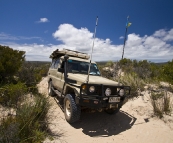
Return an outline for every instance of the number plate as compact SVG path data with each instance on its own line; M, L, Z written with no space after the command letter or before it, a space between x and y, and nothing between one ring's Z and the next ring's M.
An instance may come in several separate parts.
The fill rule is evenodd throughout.
M120 97L109 97L109 102L111 103L116 102L120 102Z

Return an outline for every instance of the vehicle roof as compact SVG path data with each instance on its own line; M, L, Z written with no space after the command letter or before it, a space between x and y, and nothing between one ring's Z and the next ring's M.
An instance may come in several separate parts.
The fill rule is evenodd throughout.
M89 64L90 60L80 58L69 56L69 59L78 61L87 62L88 62ZM64 56L59 57L62 59L64 59ZM96 62L92 61L90 62L96 64Z
M66 49L61 50L57 49L54 51L53 52L50 56L51 59L52 57L52 59L66 55L70 56L71 57L77 57L83 59L89 60L90 56L88 54L77 51Z

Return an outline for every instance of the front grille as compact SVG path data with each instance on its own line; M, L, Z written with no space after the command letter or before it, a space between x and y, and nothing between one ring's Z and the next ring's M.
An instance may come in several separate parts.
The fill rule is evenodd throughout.
M97 95L102 96L102 86L98 85L89 85L88 87L87 94L90 95ZM89 87L92 86L96 87L95 88L95 90L92 94L89 90Z
M105 94L105 90L108 88L112 89L111 90L111 95L117 95L117 87L113 86L104 86L104 96Z
M125 95L129 95L130 93L130 87L128 86L115 86L105 85L91 84L84 84L86 85L85 94L81 94L84 96L106 96L105 94L105 90L108 88L112 89L111 90L111 95L109 96L113 95L111 96L118 95L119 97L119 91L120 89L124 89L125 91ZM95 90L92 94L89 90L90 86L94 86L95 88Z

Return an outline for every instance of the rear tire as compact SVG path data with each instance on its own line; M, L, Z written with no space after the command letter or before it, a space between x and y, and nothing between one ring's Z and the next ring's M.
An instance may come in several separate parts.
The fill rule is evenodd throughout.
M76 104L74 99L73 99L72 95L68 94L67 94L64 99L64 112L66 121L70 123L73 123L79 120L80 118L81 113L81 109L79 105Z
M53 88L52 83L52 81L49 81L48 86L48 92L49 96L54 97L55 95L55 94L52 88Z
M105 109L105 112L109 114L114 114L118 113L120 109L118 108L114 109Z

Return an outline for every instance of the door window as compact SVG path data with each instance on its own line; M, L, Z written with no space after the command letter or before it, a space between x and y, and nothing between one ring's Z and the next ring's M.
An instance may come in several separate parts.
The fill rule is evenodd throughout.
M60 59L57 59L55 62L54 69L57 69L58 65L60 61Z

